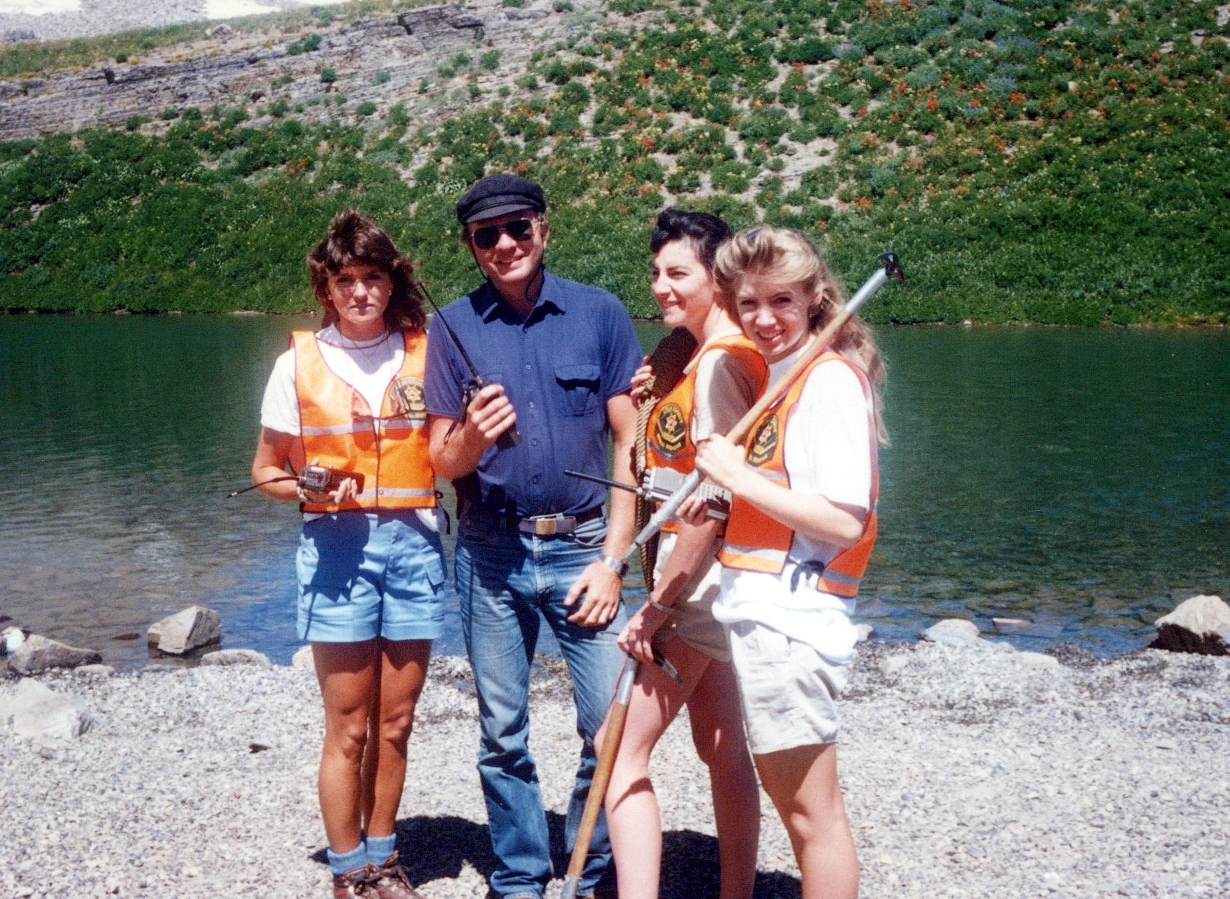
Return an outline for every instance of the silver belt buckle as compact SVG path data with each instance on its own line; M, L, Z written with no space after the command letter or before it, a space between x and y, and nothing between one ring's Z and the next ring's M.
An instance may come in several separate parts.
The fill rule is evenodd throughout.
M559 534L568 534L574 532L576 525L576 517L557 514L551 515L532 516L521 521L520 528L523 532L531 533L537 536L551 536Z

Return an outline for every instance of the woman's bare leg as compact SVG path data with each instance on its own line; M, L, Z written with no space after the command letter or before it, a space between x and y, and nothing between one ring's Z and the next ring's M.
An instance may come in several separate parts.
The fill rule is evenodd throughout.
M662 849L660 809L648 773L649 760L653 749L703 675L711 659L677 638L667 642L664 653L683 680L682 688L657 666L642 664L638 671L619 748L605 800L608 827L617 870L617 888L620 899L658 899ZM599 749L606 734L605 723L597 735L596 744Z
M367 740L374 684L376 680L377 641L373 639L356 643L312 642L314 662L325 711L325 734L320 763L318 785L321 811L329 847L336 853L345 853L357 849L362 839L362 763Z
M751 756L748 750L741 717L734 671L730 663L712 661L687 702L695 747L699 756L709 768L716 828L719 844L721 878L720 899L750 899L754 889L760 824L759 789Z
M764 788L772 800L788 832L802 876L802 899L854 899L858 894L859 874L857 856L838 780L836 743L799 747L755 756L754 760Z
M363 819L367 835L377 837L387 836L393 833L404 786L407 764L407 745L412 729L415 709L425 683L431 648L431 640L387 641L380 637L381 653L379 675L373 687L373 706L369 721L369 734L363 760Z

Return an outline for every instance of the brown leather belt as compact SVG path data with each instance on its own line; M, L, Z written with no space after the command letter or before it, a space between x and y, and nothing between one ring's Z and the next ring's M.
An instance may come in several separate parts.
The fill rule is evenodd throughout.
M492 513L480 508L474 508L467 511L466 517L472 517L505 531L513 530L537 536L561 536L573 533L580 524L601 517L603 513L602 505L573 516L560 513L522 518Z

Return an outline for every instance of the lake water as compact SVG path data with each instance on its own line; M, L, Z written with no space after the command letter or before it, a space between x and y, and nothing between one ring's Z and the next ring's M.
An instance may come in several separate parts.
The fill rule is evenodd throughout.
M882 452L881 535L863 591L861 613L883 639L909 639L943 616L973 618L994 634L993 615L1031 622L1005 637L1025 648L1072 640L1099 654L1119 653L1148 643L1155 618L1195 592L1230 596L1230 337L1223 331L1087 330L925 327L879 330L890 373L884 402L892 446ZM312 327L309 318L224 316L100 317L0 316L0 462L7 502L0 544L0 613L35 632L101 651L108 663L129 667L150 660L143 635L151 622L196 602L223 613L224 647L253 646L283 664L295 650L293 561L298 515L289 504L273 504L256 495L222 498L247 482L264 382L292 327ZM463 652L454 600L439 653ZM642 342L649 346L664 332L659 324L641 325ZM641 581L629 579L629 597L643 596Z

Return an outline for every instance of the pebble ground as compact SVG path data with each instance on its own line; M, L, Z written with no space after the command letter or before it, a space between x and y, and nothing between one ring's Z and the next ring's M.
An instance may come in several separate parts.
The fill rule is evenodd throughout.
M861 863L863 897L1220 897L1230 892L1230 659L1172 655L1150 650L1102 663L1074 651L1055 657L996 650L990 643L974 648L875 643L863 648L842 711L840 770ZM17 740L0 723L0 897L318 897L328 896L323 836L314 786L323 719L312 672L293 668L143 669L106 677L63 672L42 677L50 689L82 697L94 723L78 741L53 746ZM445 658L434 661L411 743L412 762L398 821L399 850L425 899L484 896L492 861L474 760L477 744L475 705L464 660ZM652 772L664 812L666 856L662 895L668 899L715 896L717 859L706 771L691 750L686 721L680 720L659 745ZM532 740L553 832L559 834L578 746L567 682L550 663L534 687ZM789 843L764 796L756 897L799 897L799 883ZM16 679L0 683L0 695L16 691Z

